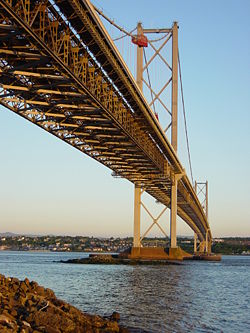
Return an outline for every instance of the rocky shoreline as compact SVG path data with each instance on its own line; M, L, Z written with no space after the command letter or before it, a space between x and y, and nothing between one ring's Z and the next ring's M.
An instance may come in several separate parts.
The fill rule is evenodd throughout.
M89 257L64 260L59 261L62 263L71 264L90 264L111 265L181 265L181 263L176 261L166 260L155 260L144 259L146 260L130 259L124 258L118 255L102 254L90 254Z
M100 316L84 313L73 306L57 298L52 290L38 285L39 284L33 281L30 282L27 278L22 282L16 278L10 278L0 275L0 332L3 333L89 333L102 333L106 332L128 333L129 331L125 328L121 327L118 323L120 317L118 313L114 312L110 317L105 318Z

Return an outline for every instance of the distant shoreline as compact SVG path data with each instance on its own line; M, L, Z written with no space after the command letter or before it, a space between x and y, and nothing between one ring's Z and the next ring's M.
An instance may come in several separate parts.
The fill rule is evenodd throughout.
M109 252L91 251L60 251L42 250L26 250L8 249L0 249L0 252L17 252L40 253L38 252L43 253L87 253L85 254L93 253L110 254L116 253L114 252ZM220 255L227 256L239 256L243 257L243 256L247 257L250 256L250 254L226 254L220 253Z
M0 237L0 250L16 251L45 252L62 252L69 253L67 252L86 253L119 253L129 248L133 247L133 237L121 238L116 238L112 237L108 238L101 238L77 236L73 237L69 236L42 236L38 237L22 236L13 236L11 237ZM211 252L215 254L236 255L250 255L250 237L246 237L244 238L228 238L214 239L212 245ZM151 247L169 247L169 238L143 238L142 245L144 248ZM178 238L178 246L186 252L193 254L194 248L193 238L187 237L185 238Z

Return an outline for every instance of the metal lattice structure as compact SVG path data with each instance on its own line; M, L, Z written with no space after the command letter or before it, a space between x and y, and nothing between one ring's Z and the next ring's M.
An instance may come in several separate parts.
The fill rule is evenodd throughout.
M199 182L195 181L195 191L199 200L201 203L203 209L208 220L208 182Z
M0 101L2 105L110 168L115 174L141 186L158 201L169 208L171 199L171 187L178 179L177 204L177 213L194 231L202 243L207 238L210 244L212 238L207 219L195 192L173 148L124 62L89 1L72 0L60 1L0 0Z

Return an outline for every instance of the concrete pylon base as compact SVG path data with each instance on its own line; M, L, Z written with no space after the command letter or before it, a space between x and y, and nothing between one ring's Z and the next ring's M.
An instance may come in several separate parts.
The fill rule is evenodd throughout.
M125 256L129 259L156 260L183 260L183 259L188 257L192 257L193 256L184 251L179 247L166 249L162 247L133 247L128 251L124 252L121 256Z
M177 248L171 248L167 249L167 250L170 260L182 260L187 258L191 258L192 256L192 255L183 250L179 247L175 247Z

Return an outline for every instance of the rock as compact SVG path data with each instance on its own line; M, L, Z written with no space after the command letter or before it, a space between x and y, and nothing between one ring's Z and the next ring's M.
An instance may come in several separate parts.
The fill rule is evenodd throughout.
M28 288L30 286L30 282L29 282L28 278L27 279L26 277L24 281Z
M45 296L45 291L43 287L39 286L37 286L36 289L36 291L39 295L44 296Z
M60 333L61 331L59 329L51 327L52 326L46 326L46 333Z
M0 317L0 324L5 327L7 328L14 329L16 328L16 324L14 320L10 318L12 317L10 316L5 314L1 314Z
M127 332L117 324L120 318L119 313L115 312L108 318L86 314L62 300L57 299L53 291L40 286L34 281L30 282L27 278L23 281L13 278L6 278L0 274L0 332L3 333L77 333L104 333ZM110 260L109 256L100 260Z
M17 311L15 309L11 309L10 312L10 314L14 317L18 316L17 315Z
M111 320L115 321L119 321L120 319L120 314L117 312L113 312L111 316L110 317Z
M55 294L54 293L51 289L47 288L46 287L45 292L46 297L55 298Z
M11 321L9 317L4 314L1 314L0 317L0 324L6 324L6 325L10 323L11 323Z
M33 280L30 284L31 287L34 291L38 285L38 283L34 281Z

